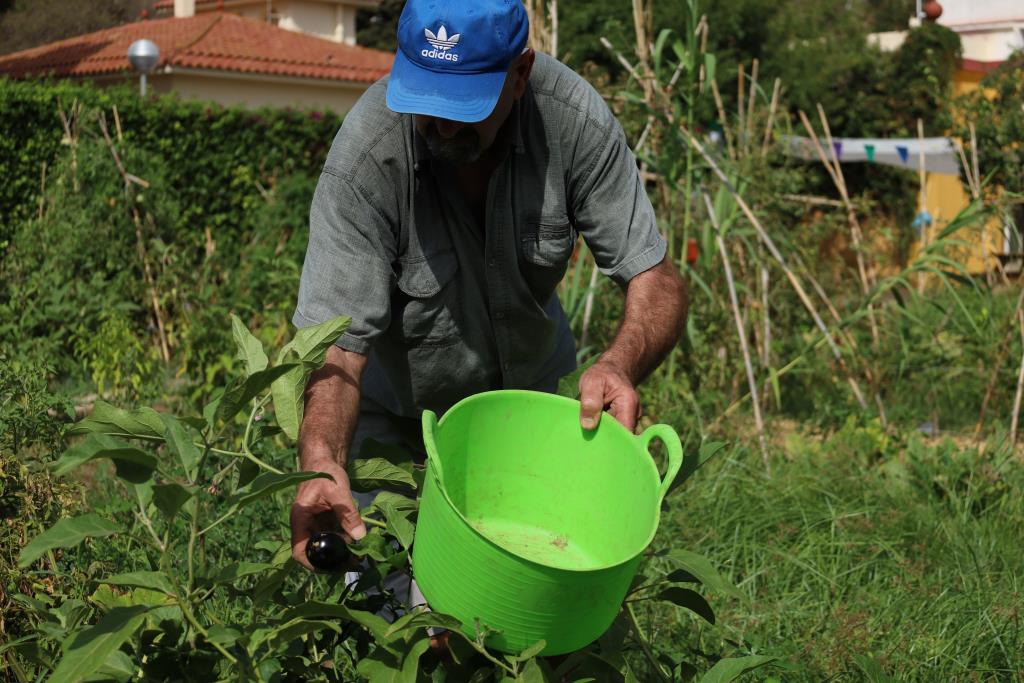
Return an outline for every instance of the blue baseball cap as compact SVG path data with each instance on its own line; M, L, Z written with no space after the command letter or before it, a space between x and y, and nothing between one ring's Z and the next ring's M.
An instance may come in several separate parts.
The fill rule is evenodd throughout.
M479 122L491 114L501 93L509 65L525 48L528 35L528 19L522 0L409 0L404 8L397 27L398 47L387 87L387 106L395 112L433 116L461 122Z

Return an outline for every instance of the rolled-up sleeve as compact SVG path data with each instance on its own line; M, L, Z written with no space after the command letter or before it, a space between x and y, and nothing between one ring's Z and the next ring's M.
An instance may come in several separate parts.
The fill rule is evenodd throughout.
M374 205L371 195L353 179L349 180L325 169L319 180L311 206L309 241L301 276L297 305L292 321L298 327L307 327L340 316L351 316L352 324L336 343L342 349L364 354L368 353L374 339L387 329L390 323L390 298L396 249L394 233L383 215Z
M591 111L581 119L569 181L570 203L576 225L593 254L600 271L620 284L625 284L636 275L649 269L661 262L666 254L666 245L658 230L653 208L641 181L635 158L628 146L624 133L605 104L599 100L591 104Z

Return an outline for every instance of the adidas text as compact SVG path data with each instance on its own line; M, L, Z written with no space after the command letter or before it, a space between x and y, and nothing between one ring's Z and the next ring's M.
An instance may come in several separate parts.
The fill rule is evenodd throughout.
M453 62L457 62L459 58L458 55L447 51L439 51L435 49L428 50L424 48L421 52L421 56Z

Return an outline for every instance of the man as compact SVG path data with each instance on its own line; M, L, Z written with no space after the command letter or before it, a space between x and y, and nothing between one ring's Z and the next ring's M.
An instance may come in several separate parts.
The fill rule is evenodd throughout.
M521 0L408 0L398 26L399 47L391 74L368 89L345 119L329 153L311 206L309 243L293 322L300 328L349 314L353 324L329 351L324 367L309 378L299 442L300 468L333 476L301 484L291 514L293 557L309 569L304 550L319 513L334 513L348 541L366 534L344 467L366 437L422 451L419 418L424 408L442 412L465 396L502 387L554 391L559 378L575 369L575 344L554 289L566 271L578 233L586 240L602 272L626 290L625 310L614 342L580 378L582 428L595 429L604 409L632 431L640 413L635 386L661 361L680 336L686 313L686 286L669 258L622 129L598 94L582 78L553 59L526 49L528 24Z

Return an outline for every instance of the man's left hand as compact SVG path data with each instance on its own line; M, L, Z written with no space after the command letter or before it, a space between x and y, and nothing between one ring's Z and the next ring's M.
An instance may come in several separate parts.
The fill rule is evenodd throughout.
M624 372L613 364L606 361L598 361L584 372L579 382L581 407L580 420L583 429L594 429L598 426L602 411L606 410L629 430L634 431L639 417L640 407L638 395L633 384Z

